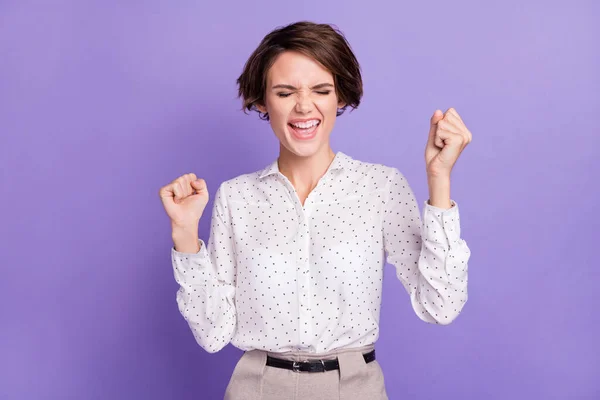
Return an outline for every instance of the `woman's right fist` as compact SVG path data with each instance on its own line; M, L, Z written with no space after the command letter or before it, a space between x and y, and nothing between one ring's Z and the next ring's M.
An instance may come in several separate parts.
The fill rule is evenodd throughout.
M167 185L160 188L159 193L161 200L167 214L171 220L172 225L184 227L197 226L209 199L206 183L203 179L198 179L194 173L188 173L177 178Z

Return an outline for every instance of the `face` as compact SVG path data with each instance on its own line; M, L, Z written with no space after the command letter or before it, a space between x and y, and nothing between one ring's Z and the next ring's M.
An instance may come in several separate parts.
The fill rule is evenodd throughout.
M268 72L264 106L256 106L262 112L268 112L272 129L281 143L282 149L301 157L308 157L323 151L329 151L329 136L334 126L337 110L344 105L339 104L335 90L333 75L311 58L296 52L287 51L280 54Z

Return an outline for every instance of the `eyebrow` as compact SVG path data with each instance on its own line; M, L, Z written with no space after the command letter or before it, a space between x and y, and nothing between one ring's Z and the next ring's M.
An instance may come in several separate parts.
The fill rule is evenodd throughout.
M297 88L291 85L283 84L280 84L273 86L272 89L282 89L297 90ZM333 84L329 83L321 83L312 87L311 89L321 89L327 87L333 88L334 86Z

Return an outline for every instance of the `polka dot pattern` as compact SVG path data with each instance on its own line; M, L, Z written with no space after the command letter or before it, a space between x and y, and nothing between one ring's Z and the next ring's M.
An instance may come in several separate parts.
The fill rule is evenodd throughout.
M200 250L197 254L182 253L171 248L174 276L180 286L176 297L179 310L187 321L199 345L212 354L229 343L242 350L258 349L275 352L296 351L300 350L318 353L346 347L357 347L373 343L378 339L383 273L386 260L395 267L396 274L409 295L415 314L425 322L445 325L456 319L467 299L467 267L470 251L465 241L460 238L460 220L457 202L447 211L424 202L422 221L415 197L406 179L396 168L357 160L339 151L328 169L302 205L292 183L278 170L277 160L258 172L241 175L219 185L214 200L208 246L200 239Z

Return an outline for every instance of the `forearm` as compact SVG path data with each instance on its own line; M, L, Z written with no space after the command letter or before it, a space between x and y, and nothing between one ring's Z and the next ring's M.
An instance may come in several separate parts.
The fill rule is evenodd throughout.
M210 252L202 250L197 254L178 253L172 249L172 259L176 281L180 286L176 296L179 311L188 323L198 344L209 352L217 352L231 340L235 331L236 322L235 299L235 287L233 282L224 281L215 274L213 260L217 257L210 257Z
M428 176L429 198L428 203L433 206L444 209L450 209L452 206L450 198L450 176Z
M437 323L444 324L452 322L461 311L467 299L468 263L470 252L466 242L460 237L460 218L457 204L449 210L442 211L428 207L424 211L423 220L427 222L422 231L422 244L418 262L419 276L419 293L415 299L429 314Z
M175 250L182 253L189 253L194 254L199 252L200 250L198 238L198 226L196 223L195 225L185 226L180 226L172 225L172 239L174 243Z

